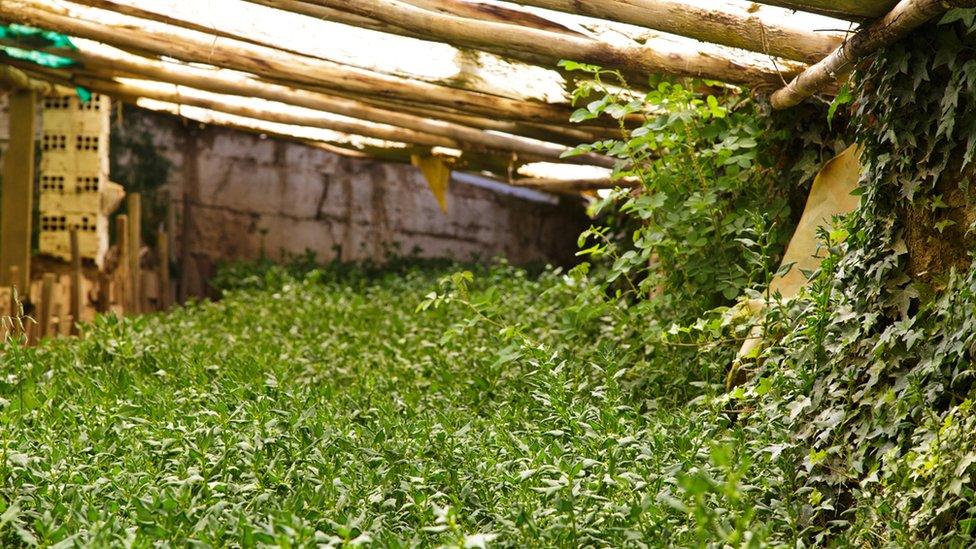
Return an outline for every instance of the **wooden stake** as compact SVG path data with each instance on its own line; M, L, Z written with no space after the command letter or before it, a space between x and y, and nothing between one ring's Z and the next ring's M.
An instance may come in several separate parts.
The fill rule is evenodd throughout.
M60 301L53 304L52 312L51 331L51 336L56 338L61 336L63 329L62 327L64 322L63 317L63 305Z
M101 314L110 312L111 300L111 286L112 282L111 277L104 273L100 273L98 279L98 301L96 311Z
M52 330L53 298L54 300L53 291L57 276L53 273L44 273L42 281L40 300L38 307L40 308L39 321L39 329L40 337L50 337Z
M78 229L73 227L70 232L71 266L70 297L70 313L72 318L71 335L79 335L79 324L81 319L82 297L82 271Z
M19 318L20 314L20 301L22 301L23 297L22 291L19 280L19 267L13 264L8 270L8 281L14 281L10 284L11 292L11 296L9 306L9 318Z
M116 236L118 255L118 263L115 280L118 285L119 304L123 315L129 314L132 306L132 291L129 274L128 216L124 214L120 214L116 216Z
M140 257L141 247L141 198L139 193L128 193L127 198L127 213L129 217L128 246L128 263L129 285L132 297L131 311L134 315L142 312L141 301L141 286L142 278Z
M32 221L33 214L32 201L34 186L36 105L36 93L29 90L15 90L8 96L10 119L10 141L4 155L2 186L0 201L0 273L16 273L11 267L17 267L16 275L7 278L6 285L17 287L21 296L29 295Z
M170 260L168 234L161 227L157 233L157 243L159 287L158 291L159 293L158 303L159 309L164 311L170 309Z

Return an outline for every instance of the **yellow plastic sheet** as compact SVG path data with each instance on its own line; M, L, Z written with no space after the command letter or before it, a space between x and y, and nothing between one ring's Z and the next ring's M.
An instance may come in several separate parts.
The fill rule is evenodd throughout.
M425 178L440 207L443 212L447 213L448 209L447 202L447 194L451 173L451 164L444 159L434 156L428 156L424 157L417 155L412 155L411 160L412 164L419 169Z

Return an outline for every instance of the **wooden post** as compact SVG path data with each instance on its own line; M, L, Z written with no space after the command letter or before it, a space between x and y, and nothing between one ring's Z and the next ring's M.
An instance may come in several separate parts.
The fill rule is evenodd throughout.
M128 243L128 283L132 300L130 304L131 312L137 314L141 312L141 295L142 277L140 263L141 235L141 198L139 193L129 193L127 197L127 211L129 220Z
M111 277L104 273L99 273L98 282L98 299L96 311L101 314L110 312L111 298L111 286L112 282Z
M62 332L63 318L63 305L61 302L53 303L52 313L51 330L51 336L56 338L60 336Z
M71 335L77 335L79 332L78 326L81 319L82 287L82 276L80 251L77 228L72 228L70 232L71 264L70 301L70 313L72 318Z
M32 206L35 158L36 94L31 90L14 90L9 95L10 141L4 157L2 183L3 187L0 199L0 273L14 275L13 266L18 268L16 277L7 279L5 285L16 286L21 295L27 296L29 289L31 250Z
M128 313L131 309L131 290L129 281L128 268L129 264L128 255L128 215L121 214L116 217L116 235L118 255L118 263L115 280L118 285L118 293L121 310L123 315Z
M39 333L41 338L48 337L51 335L51 330L53 306L53 290L56 278L55 273L45 273L43 276L41 290L40 301L38 305L40 310L39 319Z
M159 265L158 269L159 279L159 291L158 305L161 310L169 310L171 298L170 291L170 264L168 235L166 231L160 228L157 233L157 249Z
M11 289L11 294L9 306L9 317L12 319L16 318L20 316L20 304L17 302L22 301L22 287L19 281L19 266L13 265L8 268L8 280L12 282L10 285Z

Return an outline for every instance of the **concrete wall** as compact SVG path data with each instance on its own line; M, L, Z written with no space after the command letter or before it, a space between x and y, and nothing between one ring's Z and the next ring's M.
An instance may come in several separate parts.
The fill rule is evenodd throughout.
M254 259L264 253L274 258L313 250L320 261L381 261L390 254L475 261L501 256L517 264L540 262L562 264L573 262L576 236L588 225L580 203L546 194L516 190L492 183L452 181L448 197L449 213L442 213L418 170L407 165L352 158L310 146L217 127L205 127L173 117L127 108L120 126L112 128L124 142L141 134L149 136L158 152L171 163L166 186L175 213L168 221L176 234L185 233L188 248L183 252L179 237L174 245L176 255L188 260L190 293L199 293L220 260ZM123 165L132 158L119 158Z

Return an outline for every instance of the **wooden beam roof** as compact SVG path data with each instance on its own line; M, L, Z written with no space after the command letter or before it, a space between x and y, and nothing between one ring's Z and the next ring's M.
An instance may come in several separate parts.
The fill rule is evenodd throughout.
M338 147L365 147L369 154L405 160L419 148L443 147L468 151L476 163L509 173L513 164L537 159L612 168L614 160L593 154L563 159L567 146L618 135L615 120L588 121L586 126L567 125L573 110L556 65L564 58L618 70L640 82L654 73L748 85L760 90L782 88L770 97L775 108L786 108L830 87L865 56L953 6L976 7L975 0L759 0L764 6L741 0L355 0L217 0L221 3L289 18L303 29L304 42L266 32L255 33L207 21L175 0L1 0L0 22L24 24L60 32L76 38L78 50L58 52L79 62L68 70L48 70L10 61L27 72L0 71L0 85L80 85L136 102L191 109L236 127L275 124L273 132ZM350 62L344 56L321 51L307 34L324 25L366 33L454 53L458 65L479 69L431 77ZM598 180L577 177L563 183L562 190L578 190L604 184ZM525 92L540 78L550 88ZM641 124L644 117L634 114L624 125ZM519 181L525 185L551 185L545 181Z

